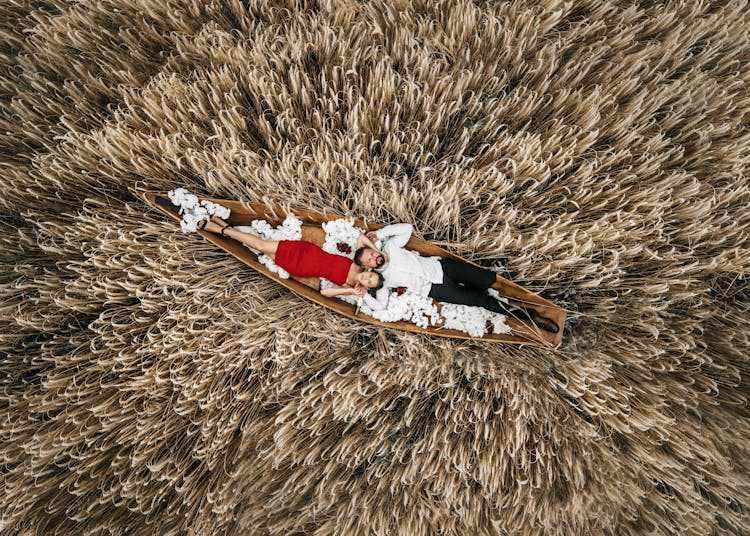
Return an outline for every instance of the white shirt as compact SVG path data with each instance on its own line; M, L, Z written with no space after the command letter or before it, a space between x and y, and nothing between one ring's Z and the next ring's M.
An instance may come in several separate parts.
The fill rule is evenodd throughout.
M387 308L388 300L393 287L406 287L408 292L414 293L420 296L427 296L431 289L432 284L439 284L443 282L443 271L439 261L440 257L424 257L413 251L404 248L413 231L413 227L408 223L390 225L376 231L378 242L382 243L381 250L387 254L387 261L378 271L383 275L384 281L383 287L377 291L375 297L365 293L365 303L373 310L379 310Z

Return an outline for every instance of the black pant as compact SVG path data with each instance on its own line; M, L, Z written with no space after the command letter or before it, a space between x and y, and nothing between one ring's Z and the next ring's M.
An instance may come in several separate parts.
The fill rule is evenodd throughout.
M496 280L496 274L490 270L452 259L440 259L440 263L443 270L443 284L433 284L428 295L436 301L457 304L482 307L494 312L526 320L531 320L532 316L525 308L520 308L513 307L512 313L509 306L486 294L486 290L490 288Z

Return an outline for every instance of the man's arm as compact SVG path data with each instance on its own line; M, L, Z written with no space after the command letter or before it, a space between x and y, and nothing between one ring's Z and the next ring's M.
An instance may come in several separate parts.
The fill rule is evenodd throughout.
M360 233L357 242L356 247L359 248L364 246L375 250L379 251L378 247L374 243L367 235Z
M375 231L375 233L380 240L388 240L389 243L397 247L404 247L409 240L413 231L412 225L407 223L401 223L399 224L392 224Z
M387 309L390 292L390 288L384 286L377 290L374 297L369 293L364 294L364 302L372 311L381 310Z

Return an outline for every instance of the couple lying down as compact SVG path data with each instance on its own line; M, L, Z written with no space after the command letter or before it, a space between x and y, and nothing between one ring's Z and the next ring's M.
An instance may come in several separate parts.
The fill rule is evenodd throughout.
M216 215L209 220L203 220L197 228L232 238L271 257L277 265L296 277L322 277L339 286L322 289L321 294L327 297L347 295L362 297L369 308L374 311L386 309L392 288L405 288L410 292L442 302L481 307L494 312L530 321L548 332L557 333L560 329L552 319L542 316L533 308L511 306L496 299L486 292L497 279L493 271L452 259L422 256L405 248L414 228L409 224L395 224L359 235L354 261L344 256L328 253L314 243L300 240L266 240L232 227Z

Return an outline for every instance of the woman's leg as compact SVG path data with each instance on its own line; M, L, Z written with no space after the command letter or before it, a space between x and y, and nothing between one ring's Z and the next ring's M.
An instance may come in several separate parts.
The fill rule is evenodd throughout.
M259 251L275 259L276 252L278 247L278 241L274 240L265 240L251 234L240 231L233 227L228 227L225 232L225 236L230 237L246 245L251 248ZM215 233L220 233L222 229L222 224L226 222L215 216L207 223L204 230Z

